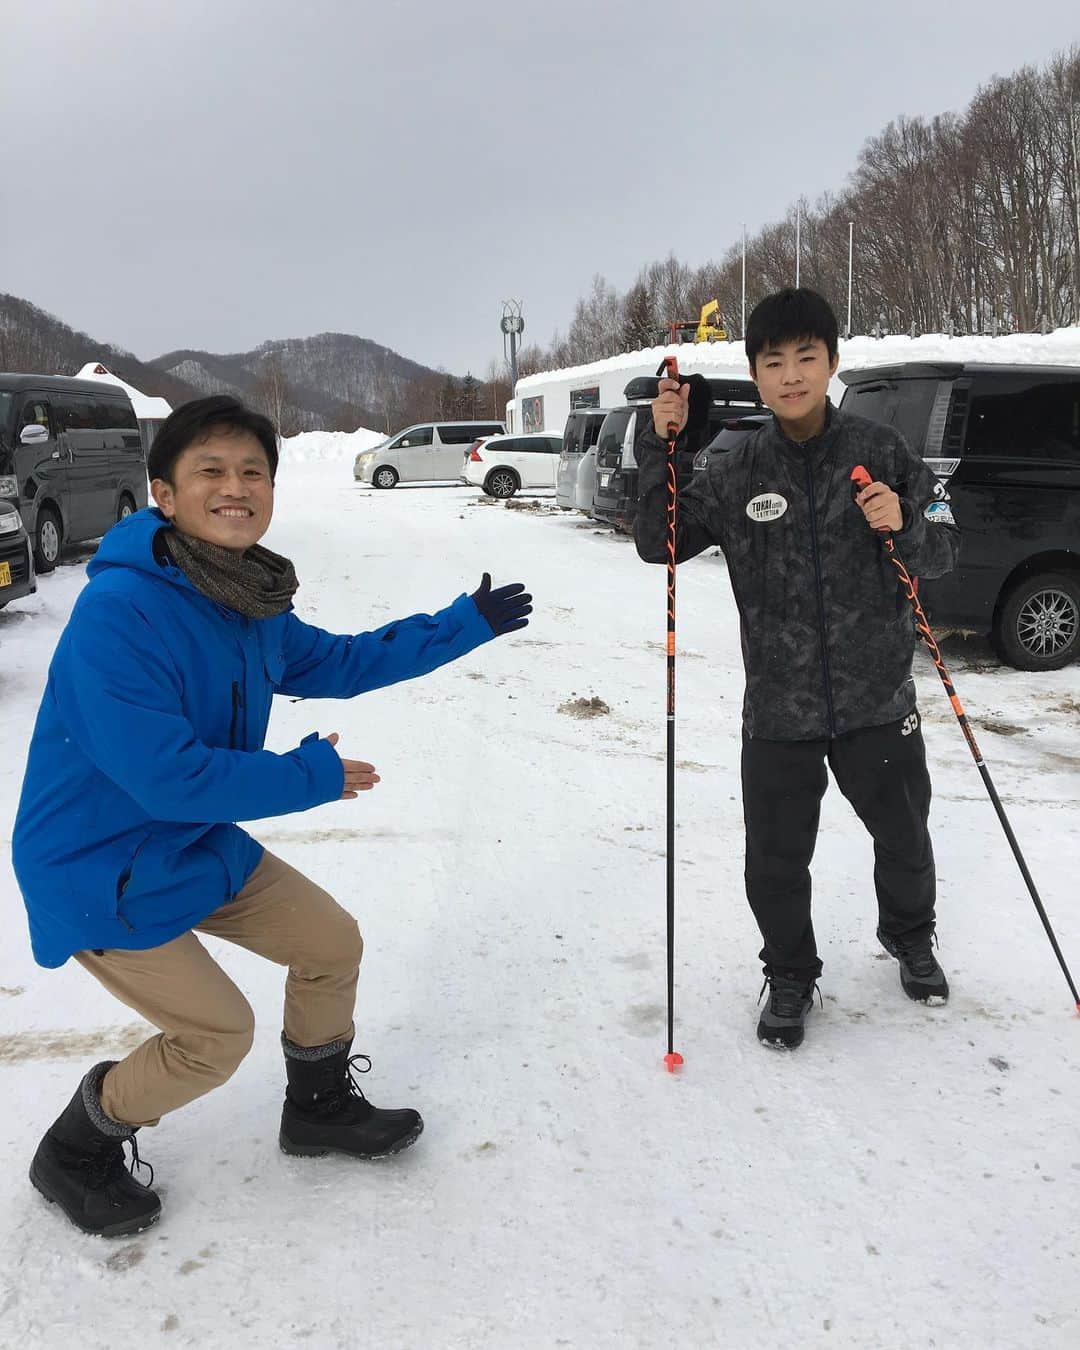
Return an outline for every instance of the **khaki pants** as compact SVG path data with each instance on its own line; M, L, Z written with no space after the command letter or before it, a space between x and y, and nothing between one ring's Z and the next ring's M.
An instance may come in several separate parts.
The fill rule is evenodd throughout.
M193 931L152 949L77 953L75 959L118 999L161 1029L103 1076L101 1106L113 1120L132 1125L155 1125L162 1116L212 1090L230 1078L252 1045L255 1017L244 995L203 947ZM284 1031L290 1041L304 1048L353 1036L352 1014L363 944L355 919L321 888L267 851L240 894L199 923L196 930L228 940L289 969L285 986Z

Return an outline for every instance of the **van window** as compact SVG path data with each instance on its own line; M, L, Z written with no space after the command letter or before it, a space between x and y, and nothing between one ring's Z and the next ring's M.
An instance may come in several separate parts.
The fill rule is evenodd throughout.
M138 424L133 410L130 405L116 399L103 399L95 402L93 406L94 427L103 430L138 430Z
M19 420L19 431L30 425L40 425L50 430L50 413L48 401L38 396L30 396L24 401Z
M597 443L597 458L607 463L618 463L621 455L625 433L635 410L631 408L611 412L605 417Z
M0 434L6 431L9 424L14 402L14 395L9 391L0 390Z
M425 426L403 433L399 439L392 443L392 448L407 448L429 446L433 443L433 426Z
M1024 377L1004 378L1000 381L978 383L972 392L967 435L967 449L970 454L989 458L1020 457L1080 463L1080 380L1033 380Z
M596 444L603 424L603 417L589 417L584 420L584 426L582 431L581 444L582 451L586 451Z
M64 431L73 431L92 430L96 428L96 418L94 402L89 395L62 393L57 396L54 405L60 429Z
M440 441L445 445L470 445L478 438L495 433L495 429L485 430L476 425L445 426L440 424L438 429Z
M899 431L911 449L919 455L924 453L931 412L940 381L933 379L901 379L879 382L858 383L848 387L842 402L843 410L892 427Z

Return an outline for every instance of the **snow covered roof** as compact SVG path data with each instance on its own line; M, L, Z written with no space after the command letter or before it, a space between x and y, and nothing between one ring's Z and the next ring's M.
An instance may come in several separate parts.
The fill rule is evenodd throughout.
M912 338L906 335L891 335L881 339L862 336L839 342L840 371L877 365L916 361L953 361L1055 365L1080 365L1080 327L1074 326L1042 334L1020 333L998 336L949 337L938 333ZM707 374L747 373L744 345L741 341L669 345L628 353L576 367L544 372L519 379L515 391L517 397L541 391L555 380L569 379L579 383L614 370L625 370L629 376L651 366L654 371L663 355L678 354L680 370L687 374L696 371Z
M131 400L136 416L140 420L163 420L168 417L172 410L168 402L162 397L145 395L116 376L99 362L88 362L77 374L76 378L99 380L119 386L127 392Z

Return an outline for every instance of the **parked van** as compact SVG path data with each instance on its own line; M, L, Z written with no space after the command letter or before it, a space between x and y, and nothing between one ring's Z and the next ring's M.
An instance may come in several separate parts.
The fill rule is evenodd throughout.
M129 396L122 388L97 381L19 374L0 374L0 499L16 504L31 539L38 573L48 573L56 566L63 543L99 538L119 519L148 504L146 469L139 427Z
M556 482L556 503L563 509L591 510L595 478L596 445L602 424L607 414L607 409L592 408L573 411L568 416L564 430Z
M597 475L591 512L596 518L615 525L620 530L631 531L637 508L638 469L633 445L641 429L641 418L651 418L650 404L657 397L658 381L657 377L636 377L625 386L626 407L610 411L601 429L597 447ZM726 420L765 410L756 384L748 379L706 377L712 399L703 443L711 441ZM688 455L679 472L693 473L693 458Z
M988 634L1004 661L1023 670L1057 670L1080 656L1080 367L934 362L864 369L841 374L846 386L842 408L897 428L943 483L943 500L927 511L950 511L962 533L958 567L944 577L921 581L920 598L934 628Z
M392 488L399 482L436 481L458 481L461 477L463 456L468 447L481 438L506 432L501 421L462 421L458 422L438 422L410 426L373 450L361 452L354 461L354 479L382 489Z

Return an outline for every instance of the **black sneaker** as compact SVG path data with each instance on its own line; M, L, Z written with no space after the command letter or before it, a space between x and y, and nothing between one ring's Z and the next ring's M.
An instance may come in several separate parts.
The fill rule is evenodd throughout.
M67 1107L42 1138L30 1167L30 1181L48 1202L57 1204L76 1227L89 1234L107 1237L129 1236L148 1227L160 1218L161 1204L155 1192L132 1176L136 1166L146 1167L152 1184L154 1170L139 1159L134 1128L111 1120L100 1107L100 1081L112 1062L105 1062L94 1067L79 1086ZM125 1159L124 1145L129 1143L133 1154L130 1174Z
M278 1140L282 1151L293 1156L322 1156L328 1153L340 1153L363 1159L375 1159L393 1155L412 1145L423 1131L423 1119L414 1109L378 1109L367 1100L356 1081L355 1074L369 1072L372 1063L366 1055L349 1056L350 1040L307 1049L294 1045L283 1037L288 1081ZM300 1057L318 1053L317 1059Z
M761 1014L757 1029L758 1040L771 1047L792 1050L803 1042L805 1020L811 1008L816 984L815 979L795 978L767 974L759 998L759 1004L766 988L770 989L769 999Z
M877 935L881 945L899 962L901 985L910 999L933 1006L941 1006L948 1002L949 989L946 977L932 950L935 939L932 934L913 942L893 938L879 930Z

